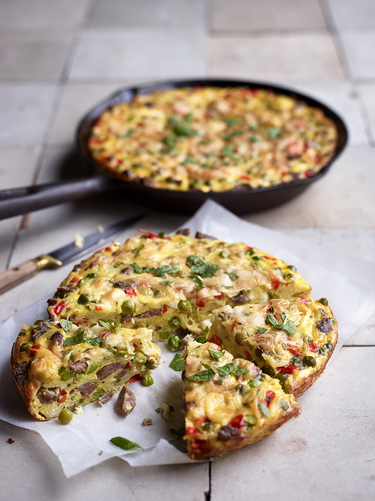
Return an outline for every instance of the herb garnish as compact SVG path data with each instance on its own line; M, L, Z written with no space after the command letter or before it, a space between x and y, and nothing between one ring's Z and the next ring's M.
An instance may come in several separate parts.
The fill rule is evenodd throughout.
M142 245L134 249L129 249L132 251L130 252L135 252L135 257L139 257L140 256L140 252L143 248L144 250L144 246L142 243Z
M64 342L64 346L74 345L79 344L83 342L83 339L84 331L81 331L75 336L70 337L66 338Z
M65 319L61 318L63 319L60 319L60 324L61 326L65 332L69 331L72 327L73 323L69 320Z
M258 331L259 334L260 332L260 334L265 332L269 329L261 327L257 327Z
M186 433L186 431L185 426L182 426L181 428L177 430L173 429L169 429L170 434L175 437L178 438L182 438Z
M171 281L165 281L161 282L158 282L162 285L172 286L173 284L173 282Z
M125 438L121 437L115 437L111 439L110 438L110 442L116 446L121 448L124 450L143 450L143 449L140 445Z
M208 365L203 363L202 365L204 366L206 370L200 372L192 376L186 378L187 381L210 381L215 375L215 371Z
M216 350L209 348L208 349L208 350L214 360L217 361L223 356L225 352L221 350Z
M229 277L232 281L234 281L238 279L240 277L234 273L226 272L225 272Z
M99 326L100 326L108 330L115 330L116 334L121 330L121 326L119 322L117 321L110 321L100 319L98 322Z
M295 324L293 324L291 320L287 318L285 313L281 314L282 323L278 322L276 318L271 314L268 314L266 319L266 323L268 323L273 328L279 330L283 330L288 336L292 336L297 330L297 328Z
M173 359L169 365L169 367L176 371L182 371L185 369L185 365L183 357L179 354L176 354Z
M196 339L196 341L202 344L205 344L203 343L207 342L207 336L209 331L209 327L207 325L204 330Z

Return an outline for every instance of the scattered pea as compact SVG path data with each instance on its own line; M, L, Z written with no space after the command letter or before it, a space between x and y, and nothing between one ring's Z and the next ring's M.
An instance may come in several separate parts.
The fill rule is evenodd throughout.
M320 302L322 305L327 306L328 306L328 302L327 298L322 298L317 301Z
M81 294L78 299L78 303L82 305L86 305L86 303L90 301L90 297L86 294Z
M175 335L173 335L169 337L168 342L168 346L171 351L176 351L180 348L181 340Z
M159 338L162 340L166 340L168 339L170 335L170 331L166 330L162 330L157 334L159 334Z
M127 300L123 301L123 302L121 307L122 311L125 315L129 315L133 313L134 311L134 306L132 302L133 301Z
M154 381L151 375L147 374L145 374L142 378L142 382L144 386L150 386L154 384Z
M73 418L73 414L70 410L66 409L62 409L58 416L58 418L61 424L65 425L70 423L71 422Z
M192 310L191 304L189 300L180 300L178 304L178 307L180 311L186 311L184 312L191 311L191 308Z
M168 322L168 324L172 327L178 327L180 325L181 321L179 317L174 316L174 317L171 318Z
M148 369L153 370L157 368L157 362L151 359L149 360L144 364Z
M305 355L303 359L303 364L309 367L315 367L317 362L316 363L316 359L312 356Z
M141 352L140 351L136 351L134 357L134 358L137 363L144 364L147 362L147 356L145 355Z

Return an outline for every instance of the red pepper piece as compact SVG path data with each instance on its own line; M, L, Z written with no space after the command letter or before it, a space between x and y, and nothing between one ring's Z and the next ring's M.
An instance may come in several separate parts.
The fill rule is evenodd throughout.
M125 289L125 293L130 296L137 296L137 294L135 290L133 289L135 288L130 287Z
M268 260L276 261L277 259L273 257L269 256L263 255L260 257L262 257Z
M97 305L96 307L95 305L95 310L99 311L104 309L102 307Z
M82 321L77 321L79 322L74 322L74 325L79 326L80 326L81 322Z
M61 301L58 305L57 304L53 310L53 312L56 314L54 315L58 315L60 314L62 310L67 304L65 301Z
M223 293L221 293L219 294L214 296L215 299L220 300L222 299L223 295Z
M246 246L246 250L253 250L254 248L250 246Z
M214 336L210 337L209 342L216 344L221 347L222 345L222 340L216 335L212 335Z
M231 329L233 332L236 326L235 322L234 324L233 322L231 325Z
M251 354L246 350L244 350L244 355L245 355L247 359L251 359Z
M278 367L277 370L279 373L286 374L293 374L294 371L298 369L298 367L293 365L285 365L287 366Z
M281 283L281 282L275 279L272 279L271 281L271 285L275 291L277 291Z
M194 440L190 442L190 448L195 449L199 448L205 445L207 441L202 439L194 439Z
M107 251L111 251L111 246L110 248L109 246L105 248L104 251L109 252Z
M144 126L144 122L139 122L138 121L137 126L140 127Z
M311 301L310 299L302 298L300 300L301 303L306 304L310 303Z
M70 282L71 283L78 283L81 279L79 277L75 277L71 279Z
M58 323L57 322L56 327L61 328L62 328L60 323Z
M294 345L291 345L288 350L289 351L293 354L296 355L301 355L301 352L299 347Z
M67 398L67 391L65 389L57 388L59 389L62 396L62 397L59 401L58 403L60 404L65 402Z
M30 358L34 358L36 354L37 350L39 350L41 346L42 345L38 344L36 345L32 345L34 346L30 347Z
M129 379L128 384L129 382L129 384L140 380L141 378L142 380L142 376L139 374L137 374L135 375Z
M199 429L198 429L195 427L187 427L186 430L186 434L188 435L197 434L195 433L200 433Z
M250 180L250 177L246 175L241 175L240 178L242 180L248 180L246 181Z
M309 170L305 172L305 178L310 178L315 176L316 174L313 170Z
M112 332L111 330L107 330L103 332L102 332L100 336L103 338L107 335L112 333Z
M198 301L197 301L196 305L199 307L205 307L206 305L207 300L206 299L202 299Z
M197 420L198 423L201 424L206 422L206 418L202 417L198 417Z
M244 426L245 424L244 416L242 414L236 416L230 420L229 425L230 425L236 428L240 428Z
M273 391L269 390L266 393L266 395L267 399L268 399L272 400L276 395L277 394Z
M167 306L165 305L163 305L163 309L162 310L161 315L164 315L168 310Z
M314 342L310 342L309 345L311 353L312 352L317 352L319 350L319 346Z

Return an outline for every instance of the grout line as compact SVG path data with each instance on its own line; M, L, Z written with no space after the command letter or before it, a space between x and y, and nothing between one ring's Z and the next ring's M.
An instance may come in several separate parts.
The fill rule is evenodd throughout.
M301 30L293 29L263 29L249 30L213 29L211 31L212 36L225 38L228 37L255 37L253 38L265 36L275 37L287 35L311 35L313 34L328 35L330 31L326 28L312 28L310 29L305 29Z
M212 461L209 461L209 467L208 471L209 479L209 490L204 492L205 500L206 501L211 501L212 495Z
M368 140L368 142L371 147L375 147L375 138L372 131L372 128L369 115L366 109L364 101L361 96L361 94L359 90L356 86L356 84L352 84L355 90L356 98L358 102L358 106L363 120L364 126Z
M375 344L365 344L361 345L355 344L357 345L353 344L344 344L343 347L359 348L368 347L375 347Z

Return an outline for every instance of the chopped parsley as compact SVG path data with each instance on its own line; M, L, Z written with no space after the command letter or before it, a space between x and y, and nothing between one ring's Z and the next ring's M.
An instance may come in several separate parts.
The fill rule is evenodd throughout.
M130 252L135 252L135 257L139 257L140 256L140 252L143 248L144 250L144 246L142 243L142 245L134 249L129 249L132 251Z
M213 277L218 269L220 269L220 267L213 263L206 263L205 260L196 256L190 255L187 259L187 263L194 275L198 275L201 277Z
M260 334L265 332L269 329L261 327L257 327L258 331L259 334L260 332Z
M268 323L273 328L279 330L283 330L288 336L292 336L297 330L296 326L291 320L287 318L285 313L281 314L282 323L278 322L276 318L271 314L268 314L266 319L266 323Z
M115 330L117 335L121 328L121 327L120 323L117 321L110 321L100 319L98 322L99 326L100 326L108 330Z
M206 343L207 341L207 336L209 331L209 327L207 325L204 330L196 339L196 341L202 344Z
M164 281L159 283L162 285L172 286L173 284L173 282L171 281Z

